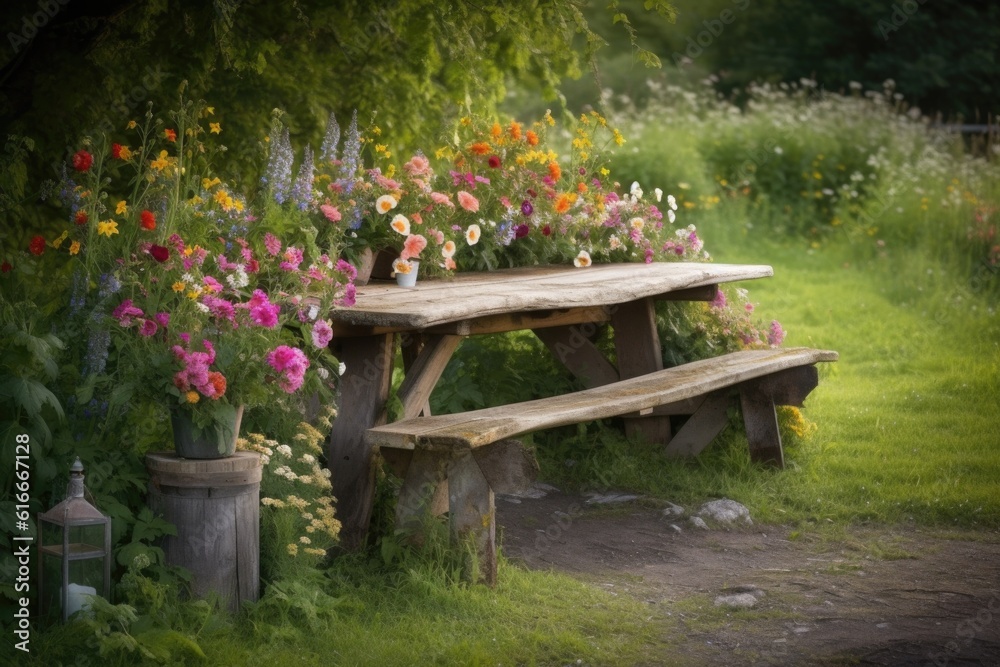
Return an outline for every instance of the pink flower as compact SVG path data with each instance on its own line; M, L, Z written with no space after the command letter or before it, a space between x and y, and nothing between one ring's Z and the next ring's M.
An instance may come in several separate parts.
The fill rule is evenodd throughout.
M776 320L772 320L767 337L767 341L770 346L776 347L781 345L785 337L785 332L780 323Z
M268 328L274 328L278 323L279 306L270 302L267 296L263 291L258 289L254 291L252 298L247 304L249 308L250 317L256 325Z
M223 286L216 279L210 276L206 276L203 278L203 282L206 286L208 290L213 293L217 293L223 291Z
M169 326L170 316L167 312L159 312L154 317L155 320L161 327L166 328Z
M335 266L336 271L345 274L351 282L357 278L357 269L351 264L343 259L339 259Z
M265 234L264 243L266 249L271 256L276 256L280 253L282 244L278 238L269 232Z
M443 193L437 192L432 192L430 195L432 201L437 204L442 205L446 205L454 207L454 203L453 203L448 195Z
M356 301L356 287L353 283L349 283L345 286L343 295L338 301L338 305L345 307L350 307L355 305Z
M289 271L297 271L304 258L303 251L291 245L285 252L283 256L285 261L281 262L279 266L282 270Z
M441 231L434 229L429 229L428 232L428 236L432 237L438 245L443 244L444 242L444 235Z
M387 190L395 191L400 189L400 184L396 181L381 174L381 170L375 169L372 173L373 178L379 186Z
M340 212L336 207L326 204L320 206L320 210L329 221L335 223L340 221L342 217Z
M327 347L332 339L333 335L333 331L329 321L321 320L317 320L312 329L312 339L313 345L319 349L323 349Z
M154 335L158 328L156 323L153 320L147 319L142 322L139 328L139 334L145 337L150 337Z
M429 160L424 156L419 154L413 156L410 160L403 165L403 169L411 176L416 177L429 175L430 171L430 165Z
M710 306L713 308L722 309L727 306L727 300L725 294L722 290L718 289L715 298L711 301Z
M745 311L748 313L752 313L754 309L754 305L751 303L746 303L744 306Z
M419 257L421 251L426 248L427 242L426 238L421 235L414 235L410 234L405 240L403 249L401 253L401 258L405 260Z
M479 209L479 202L473 195L466 191L462 190L457 193L458 201L462 208L470 212L477 212Z
M294 393L303 385L305 372L309 365L309 360L302 351L297 348L281 345L267 355L266 360L273 369L282 375L278 385L287 393Z
M143 316L143 311L133 305L132 299L125 299L112 313L112 317L118 320L120 325L126 327L131 326L136 318Z

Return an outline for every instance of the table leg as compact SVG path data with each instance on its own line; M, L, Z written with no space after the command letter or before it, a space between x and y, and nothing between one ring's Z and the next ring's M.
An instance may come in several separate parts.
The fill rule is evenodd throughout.
M365 442L365 431L385 421L385 403L388 397L392 373L394 342L392 334L376 336L341 339L336 352L338 357L347 367L341 379L341 392L338 416L333 425L328 447L328 462L332 475L333 493L337 499L337 515L342 524L340 543L347 550L355 550L365 545L374 498L374 465L372 448Z
M489 586L495 586L497 577L494 493L471 452L467 451L458 455L449 465L449 515L451 532L454 540L461 547L466 541L470 541L476 557L470 554L466 565L466 576L474 583L481 578Z
M620 379L624 380L657 371L663 368L660 342L655 319L654 301L650 297L619 305L612 312L612 322ZM626 435L631 438L637 436L649 442L667 444L671 436L670 418L666 416L626 418Z

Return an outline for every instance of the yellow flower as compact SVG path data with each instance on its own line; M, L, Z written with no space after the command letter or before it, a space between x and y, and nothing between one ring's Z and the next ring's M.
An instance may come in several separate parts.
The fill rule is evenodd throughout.
M610 172L606 167L602 167L600 170L600 174L603 176L607 177L610 173Z
M75 255L79 253L81 245L78 241L72 241L69 251L69 255Z
M126 161L130 159L133 155L132 151L126 146L122 146L119 152L119 156L121 160Z
M122 200L117 203L116 208L116 214L121 215L125 214L127 211L127 204L125 200Z
M134 120L130 120L127 125L127 129L132 130L130 129L135 129L137 126L137 122Z
M178 293L183 292L186 287L185 283L182 281L177 281L170 286L174 292Z
M60 248L62 244L68 236L68 231L64 231L60 236L53 240L51 244L53 248L58 249Z
M162 171L167 169L170 165L171 161L166 150L161 150L156 160L151 160L150 167L158 171Z
M202 185L203 189L208 190L217 185L221 184L221 180L217 177L210 179L206 177L202 181Z
M298 552L298 545L293 543L287 544L287 551L290 556L297 556Z
M110 238L113 234L118 234L117 222L113 220L106 220L98 223L97 230L99 235L104 235Z
M219 123L210 123L209 125L211 134L212 133L219 134L221 133L221 124Z
M620 131L616 128L612 129L614 141L617 146L622 146L625 142L624 138Z
M374 149L376 153L383 153L387 150L388 146L384 144L376 144Z
M200 287L195 286L189 291L186 296L191 300L195 300L199 297L202 292Z
M186 402L193 404L199 402L200 396L197 392L192 390L185 393L184 396Z
M555 126L555 121L551 114L551 110L547 109L544 116L543 115L543 120L550 126Z
M213 106L209 106L205 108L204 112L206 116L209 115L214 115L215 110Z

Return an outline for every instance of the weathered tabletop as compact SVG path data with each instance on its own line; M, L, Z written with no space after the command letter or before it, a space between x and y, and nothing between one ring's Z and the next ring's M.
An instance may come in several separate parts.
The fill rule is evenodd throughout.
M423 280L411 289L387 283L374 283L358 288L356 306L333 309L334 351L347 368L341 379L339 414L330 437L328 457L345 548L357 548L365 539L373 501L374 481L374 453L365 440L365 431L386 421L385 406L389 393L397 335L401 343L407 376L397 393L403 407L403 418L429 414L428 398L456 347L465 335L531 329L586 386L598 386L662 369L662 355L655 323L654 302L658 300L712 300L718 284L772 276L771 266L678 262L594 265L590 267L533 267L464 274L449 279ZM629 420L627 427L652 441L666 441L670 437L668 417L653 416ZM589 340L598 323L610 323L614 331L617 363L613 366Z

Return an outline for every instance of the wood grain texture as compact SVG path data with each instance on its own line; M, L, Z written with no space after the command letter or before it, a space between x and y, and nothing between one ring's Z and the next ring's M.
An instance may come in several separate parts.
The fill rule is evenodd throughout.
M343 523L339 541L346 550L361 548L365 542L374 499L374 479L373 450L365 440L365 430L384 421L384 408L389 392L394 350L393 335L352 339L339 342L338 357L347 366L341 380L342 391L338 416L333 425L327 450L329 466L332 472L333 495L337 498L337 518Z
M417 417L422 413L429 416L430 412L428 403L431 394L452 355L462 341L461 336L453 335L424 334L420 337L423 343L419 352L408 366L405 378L397 391L397 395L403 405L403 418Z
M424 538L419 529L427 514L434 514L435 499L441 486L446 483L447 470L451 455L447 453L422 450L414 452L398 496L396 508L396 528L406 534L409 542L419 546Z
M662 355L656 323L654 302L651 297L621 304L612 309L612 323L619 376L623 380L656 372L663 369ZM669 417L655 416L643 414L625 419L625 431L628 438L667 445L671 437L671 425Z
M609 384L619 379L618 372L589 339L589 335L597 330L594 323L584 323L579 325L534 329L533 333L541 340L555 357L576 377L588 388Z
M567 309L534 311L484 316L475 319L463 320L429 328L427 331L433 333L448 333L465 336L497 333L562 326L572 324L606 322L610 320L609 308L603 306Z
M422 280L413 289L402 289L390 284L370 284L358 289L356 305L349 308L334 308L330 314L338 331L350 331L339 326L380 327L384 330L419 330L458 321L517 312L609 306L686 289L727 282L755 279L773 275L772 267L761 265L738 265L686 262L641 264L637 263L596 265L584 269L569 267L530 267L489 272L460 274L448 279Z
M728 408L732 403L729 389L722 389L708 395L699 407L676 433L666 447L664 451L668 456L677 457L695 456L702 452L724 428L728 423Z
M402 448L473 448L501 440L548 428L603 419L689 399L726 387L790 368L825 361L836 361L837 352L802 348L783 349L747 350L695 362L607 385L565 395L457 414L411 419L370 429L366 436L372 444Z
M784 467L782 446L775 408L774 400L762 390L757 382L746 382L740 388L740 399L751 460L778 468Z
M503 440L472 450L473 456L492 490L496 493L513 493L523 490L536 480L539 470L539 465L533 452L517 440Z
M495 502L494 493L471 452L467 451L456 456L450 463L448 472L449 490L449 521L453 538L457 543L470 542L477 558L467 560L465 566L465 576L474 583L481 581L491 587L496 586L497 574L495 523Z
M201 598L212 592L218 593L231 611L236 611L243 601L257 601L259 594L259 485L261 464L258 453L238 452L234 457L208 460L183 459L166 453L147 454L146 461L150 477L148 502L152 510L177 527L177 534L164 536L162 544L167 564L185 567L192 572L192 592ZM257 473L255 481L244 483L242 478L232 478L234 470ZM197 482L200 475L204 480L203 485Z

